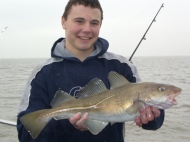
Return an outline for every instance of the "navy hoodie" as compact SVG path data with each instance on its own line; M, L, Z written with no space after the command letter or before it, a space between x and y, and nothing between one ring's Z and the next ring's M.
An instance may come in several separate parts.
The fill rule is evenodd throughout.
M110 71L114 71L126 77L129 81L134 83L140 81L139 75L135 66L129 62L127 58L108 52L107 51L109 44L105 39L99 38L98 39L95 44L95 49L93 53L87 58L82 62L68 51L64 46L65 39L60 37L54 44L51 51L51 58L46 60L45 62L37 66L33 71L31 75L28 80L20 106L17 123L18 136L19 142L81 142L124 142L124 123L114 123L116 124L106 126L98 135L94 135L87 131L82 132L77 130L69 123L68 119L61 120L57 120L57 121L53 119L49 122L36 139L32 139L30 135L19 120L22 115L35 111L43 109L47 109L51 108L50 104L57 90L62 90L66 92L75 97L76 93L90 81L94 78L98 78L102 80L105 84L108 89L110 86L107 76ZM151 122L143 126L144 129L155 130L161 127L164 119L164 111L161 110L161 114L160 117Z

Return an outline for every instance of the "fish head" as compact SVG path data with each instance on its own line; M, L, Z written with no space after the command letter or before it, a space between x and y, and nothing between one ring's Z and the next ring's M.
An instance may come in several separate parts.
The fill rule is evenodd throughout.
M160 109L166 109L172 107L173 105L177 105L177 103L176 96L177 96L181 93L182 89L178 87L171 85L166 84L150 83L144 83L141 88L141 91L139 91L143 93L139 93L139 100L143 102L145 104L156 107Z

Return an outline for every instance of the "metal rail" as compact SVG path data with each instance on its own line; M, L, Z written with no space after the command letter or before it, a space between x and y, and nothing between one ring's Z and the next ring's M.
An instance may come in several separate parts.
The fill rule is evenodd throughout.
M6 120L0 119L0 123L13 126L16 126L17 123L13 121Z

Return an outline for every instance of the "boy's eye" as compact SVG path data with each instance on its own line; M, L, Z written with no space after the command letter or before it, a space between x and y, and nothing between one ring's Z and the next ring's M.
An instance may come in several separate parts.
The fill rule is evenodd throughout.
M96 26L96 25L100 24L97 22L92 22L92 25Z
M78 20L75 22L79 23L83 23L83 21L82 20Z

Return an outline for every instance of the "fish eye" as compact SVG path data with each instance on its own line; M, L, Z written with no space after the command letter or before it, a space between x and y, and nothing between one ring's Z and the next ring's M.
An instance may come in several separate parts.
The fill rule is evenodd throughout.
M159 91L164 92L166 89L163 87L161 87L160 86Z

